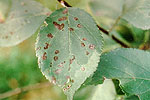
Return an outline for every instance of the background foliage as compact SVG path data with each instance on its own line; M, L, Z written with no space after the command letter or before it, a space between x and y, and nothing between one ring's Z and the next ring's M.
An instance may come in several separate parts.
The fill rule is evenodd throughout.
M150 23L149 25L150 15L149 9L150 1L148 0L112 0L92 0L66 0L71 6L83 9L91 15L100 26L109 32L109 35L105 34L101 32L104 39L103 53L97 71L93 75L89 77L77 92L75 93L74 100L140 100L147 100L150 98L149 89L149 79L150 69L149 62L150 52L149 54L150 46ZM38 67L37 60L35 53L34 44L41 25L45 25L44 21L47 16L54 11L58 9L64 7L56 0L0 0L0 64L0 94L4 93L11 90L38 83L48 82L42 74ZM23 92L17 95L3 99L1 100L66 100L66 96L64 95L62 90L58 87L54 85L50 84L50 86L46 88L39 89ZM136 48L134 49L122 49L122 47L113 37L117 38L117 39L130 48ZM14 46L16 44L20 45ZM12 46L14 47L7 47Z

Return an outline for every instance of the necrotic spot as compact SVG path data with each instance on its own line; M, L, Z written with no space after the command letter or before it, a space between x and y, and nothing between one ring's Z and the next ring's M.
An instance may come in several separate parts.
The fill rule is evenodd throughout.
M95 49L95 45L91 44L90 43L89 47L92 51L93 50Z
M47 43L44 43L47 45L43 48L45 49L49 49L47 48L51 45Z
M48 39L49 38L53 38L53 36L50 32L49 34L47 34Z
M83 43L80 44L82 45L80 46L85 47L85 44Z
M62 21L67 20L67 17L61 17L63 18L59 18L58 21Z
M70 31L74 31L74 29L73 28L69 28Z
M58 54L59 52L59 50L57 50L56 49L55 54Z
M47 58L46 53L45 51L42 57L43 60L46 60Z
M77 21L79 19L77 17L73 17L75 18L73 19Z
M85 41L88 39L84 38L81 40Z
M66 14L68 13L68 9L67 8L61 13Z
M64 23L60 24L56 23L58 22L53 22L54 26L58 29L61 30L64 28Z
M81 24L78 24L77 27L80 28L82 27Z
M58 56L54 56L54 61L57 61L58 60Z

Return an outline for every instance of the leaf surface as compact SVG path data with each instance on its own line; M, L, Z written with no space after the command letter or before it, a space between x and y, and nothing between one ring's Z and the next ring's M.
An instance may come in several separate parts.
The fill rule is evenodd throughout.
M16 45L28 38L33 34L36 32L39 27L43 22L46 17L46 14L50 13L48 12L50 11L46 8L45 8L40 4L33 0L12 0L11 3L11 5L4 6L6 10L6 8L8 9L7 12L4 12L3 15L7 14L5 19L4 21L0 23L0 46L4 47ZM4 9L4 7L2 6L0 6L0 9ZM5 4L1 1L0 2L0 3ZM11 7L9 8L8 6L9 6Z
M68 100L72 100L73 96L75 92L87 78L88 77L95 71L98 65L99 59L100 61L100 56L103 43L102 42L103 40L101 34L96 25L96 24L90 15L84 11L80 9L76 8L62 8L54 12L46 19L47 25L42 27L38 36L36 46L36 54L38 58L39 63L39 67L40 67L42 72L46 77L48 80L61 87L62 87L65 93L68 97Z
M93 76L91 82L94 82L90 84L97 84L101 82L105 77L111 79L116 79L120 80L120 84L122 88L126 93L128 95L136 95L142 100L148 100L150 97L150 86L149 88L150 80L150 63L149 61L150 57L150 53L141 50L133 49L117 49L113 51L112 52L103 54L101 57L101 61L99 64L98 69Z

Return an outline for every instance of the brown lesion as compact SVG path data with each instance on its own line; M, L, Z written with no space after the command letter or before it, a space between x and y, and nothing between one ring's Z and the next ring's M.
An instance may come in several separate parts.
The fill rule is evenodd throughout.
M77 27L80 28L83 26L80 24L78 24Z
M85 47L85 45L82 41L81 46L84 47Z
M50 32L49 34L47 34L48 39L49 38L53 38L53 36Z
M44 43L47 45L43 48L45 49L49 49L47 48L51 45L47 43Z
M74 31L74 29L73 28L69 28L69 31Z
M54 56L54 61L57 61L58 60L58 56Z
M58 54L59 52L59 50L57 50L56 49L55 54Z
M62 17L58 19L58 21L62 21L67 20L67 17Z
M56 23L58 22L53 22L53 23L55 27L56 28L60 30L63 30L64 26L64 23L60 24Z
M89 55L89 53L90 52L86 51L86 55Z
M88 39L86 38L81 39L84 41L85 41Z
M67 8L61 13L66 14L68 13L68 9Z
M43 60L46 60L47 58L46 54L47 56L47 53L45 51L42 57Z
M74 20L77 21L79 19L76 17L74 17Z

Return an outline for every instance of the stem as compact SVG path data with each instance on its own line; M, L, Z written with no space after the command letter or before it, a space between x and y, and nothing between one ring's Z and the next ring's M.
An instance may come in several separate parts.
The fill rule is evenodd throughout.
M46 82L42 83L38 83L33 85L26 86L21 88L17 88L13 90L9 91L5 93L0 94L0 99L2 99L15 95L20 94L20 93L32 90L43 88L49 87L50 86L50 82Z
M59 3L64 7L73 7L65 1L63 0L58 0Z

